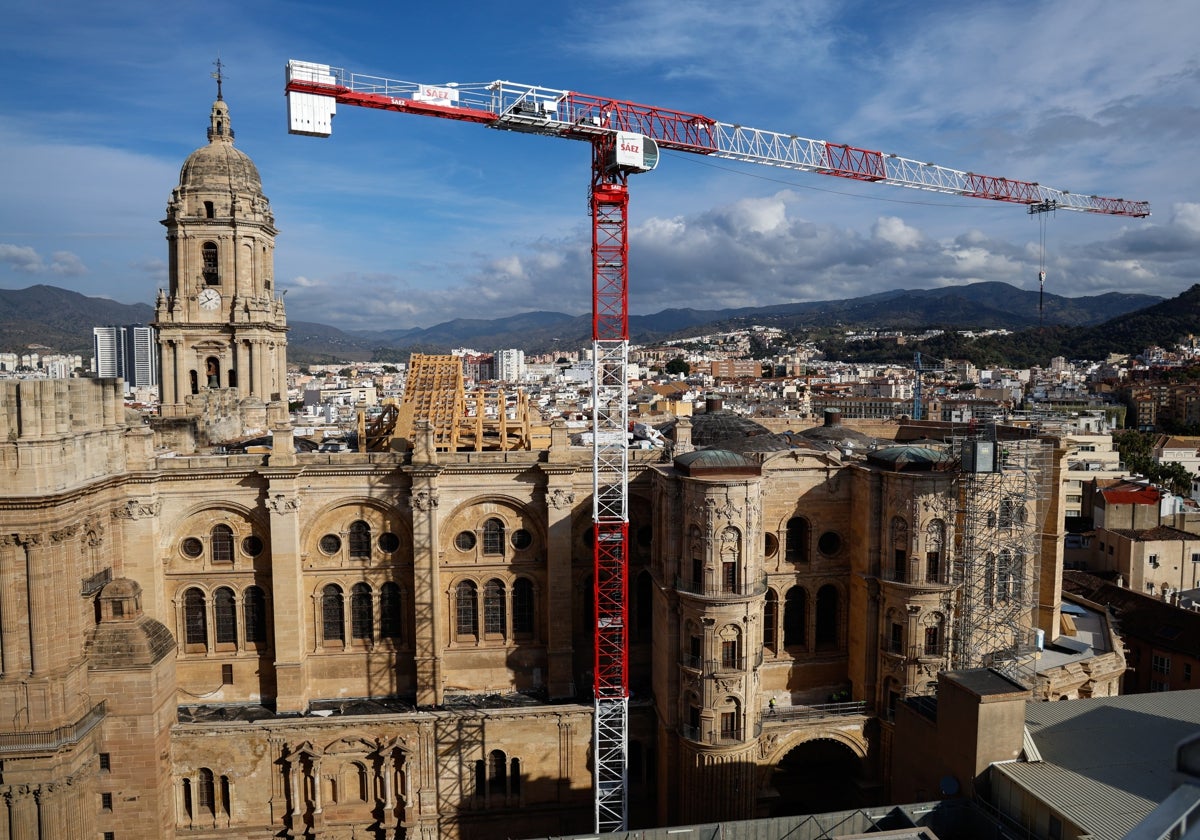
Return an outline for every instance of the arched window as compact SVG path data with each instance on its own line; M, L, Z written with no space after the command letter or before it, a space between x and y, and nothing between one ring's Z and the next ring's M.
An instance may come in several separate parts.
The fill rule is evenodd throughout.
M769 589L766 594L764 605L763 642L764 648L777 654L778 597L774 590Z
M807 594L803 587L796 586L789 589L785 597L784 618L784 643L785 647L806 645L807 607Z
M205 596L202 590L195 588L191 588L186 591L184 598L185 644L207 647L207 621Z
M207 768L200 768L198 776L197 795L197 803L198 809L201 814L215 815L215 788L213 772Z
M1012 593L1012 561L1010 552L1006 549L1000 552L998 561L997 578L997 601L1006 602L1010 600Z
M477 612L476 585L471 581L461 581L456 588L456 628L458 636L477 636Z
M906 572L909 547L907 522L902 518L897 516L892 518L891 527L892 562L891 579L901 582L906 581Z
M355 520L349 527L348 542L349 556L353 559L369 559L371 555L371 538L370 527L365 521Z
M649 642L652 638L653 626L653 581L649 571L643 571L637 575L633 589L634 603L632 613L634 624L632 630L631 641L638 642Z
M345 642L343 591L337 584L327 584L322 591L322 639L327 642Z
M704 563L703 557L704 551L704 546L699 526L692 525L689 530L689 545L691 560L691 580L696 592L703 592L704 573L703 569Z
M483 555L503 555L504 549L505 530L502 522L498 519L492 518L485 522L483 528Z
M722 740L734 740L742 738L741 723L741 705L736 697L727 696L724 704L725 710L720 713L720 736Z
M1017 549L1010 567L1011 587L1011 595L1013 600L1019 602L1023 599L1024 595L1025 579L1025 556L1023 551Z
M507 787L507 758L504 752L499 750L494 750L489 754L488 771L488 787L490 796L505 796Z
M809 523L804 517L793 517L787 522L785 558L788 562L796 562L805 563L809 561Z
M532 581L526 578L518 578L513 584L513 630L515 634L530 636L535 633L535 613L534 590Z
M262 644L267 642L267 624L264 592L259 586L250 586L243 592L243 617L246 643Z
M985 560L984 581L984 603L989 608L995 605L995 589L996 559L994 554L988 553Z
M499 579L491 579L486 583L484 591L484 634L504 635L506 619L505 610L505 587Z
M217 644L236 644L237 636L235 599L233 591L227 587L220 587L215 591L214 596L215 639Z
M721 591L727 593L739 593L740 561L740 533L734 527L727 527L722 531L720 541L721 575Z
M351 637L355 639L372 640L373 634L372 595L370 585L361 582L354 585L351 592Z
M182 782L183 805L186 816L190 820L195 817L193 798L192 784L190 779L184 778Z
M401 591L397 583L388 581L381 586L380 593L381 633L382 638L399 639L403 636L402 628Z
M521 784L520 761L518 758L512 758L510 762L510 775L509 779L511 796L519 796L521 792Z
M203 244L201 248L202 264L202 277L206 285L215 285L219 283L218 259L218 249L216 243L210 241Z
M728 625L720 632L721 656L721 665L723 669L742 669L741 638L741 632L735 625Z
M220 524L213 527L210 533L212 562L232 563L234 559L233 547L234 543L232 530L228 526Z
M819 648L825 648L836 647L838 643L838 590L832 585L827 584L818 591L816 601L816 643Z
M926 529L926 582L941 582L942 566L943 548L945 537L945 523L940 519L934 519L929 522Z

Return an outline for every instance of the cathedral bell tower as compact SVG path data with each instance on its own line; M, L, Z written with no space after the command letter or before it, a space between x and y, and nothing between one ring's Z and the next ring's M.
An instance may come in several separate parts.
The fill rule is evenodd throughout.
M273 257L276 228L269 203L263 192L259 173L250 158L235 147L228 106L223 99L218 68L218 96L211 109L207 145L195 150L182 165L179 184L172 192L162 224L166 227L169 252L169 289L158 293L155 322L160 342L161 416L177 417L198 413L209 391L223 391L234 397L246 417L265 416L266 405L286 400L286 318L282 297L274 292Z

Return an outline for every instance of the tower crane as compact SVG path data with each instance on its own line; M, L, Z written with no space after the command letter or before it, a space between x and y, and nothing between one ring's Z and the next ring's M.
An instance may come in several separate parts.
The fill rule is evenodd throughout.
M292 60L285 71L290 133L329 137L338 104L461 121L498 129L588 142L593 147L591 176L593 345L592 410L593 438L593 526L595 637L592 687L595 707L593 734L595 825L598 832L625 831L627 819L628 662L627 658L628 420L627 397L628 325L628 175L654 170L663 149L946 194L1031 205L1052 201L1057 209L1132 217L1149 216L1149 203L1073 193L1030 182L961 171L877 151L721 122L702 115L571 91L503 81L434 85L359 74L324 64Z

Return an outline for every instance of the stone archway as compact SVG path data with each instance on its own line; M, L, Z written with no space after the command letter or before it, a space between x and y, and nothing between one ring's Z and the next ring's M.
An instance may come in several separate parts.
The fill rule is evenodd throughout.
M759 814L772 817L806 815L853 809L871 804L863 794L865 746L856 739L839 732L824 732L797 740L777 751L763 771Z

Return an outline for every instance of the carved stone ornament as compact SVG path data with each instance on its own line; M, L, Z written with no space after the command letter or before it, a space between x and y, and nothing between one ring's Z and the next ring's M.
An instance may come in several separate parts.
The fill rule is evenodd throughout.
M779 739L779 734L764 734L759 741L759 750L760 758L767 758L775 749Z
M727 520L731 520L736 516L741 515L741 508L737 507L729 496L726 495L724 505L714 508L717 515Z
M57 544L65 542L73 538L78 531L78 525L74 524L50 532L50 539L52 543Z
M89 516L84 522L83 526L85 533L83 542L81 549L85 547L96 548L103 544L106 528L103 520L95 516Z
M548 496L548 502L553 509L560 510L572 506L575 501L575 492L565 491L561 488L555 488Z
M412 505L414 509L420 512L427 512L439 506L439 498L436 491L421 490L414 494L412 498Z
M288 497L281 493L278 493L273 496L269 497L267 503L271 510L279 515L297 512L300 507L300 501L298 497Z
M115 508L112 512L112 519L136 520L157 516L161 508L161 501L156 501L147 503L136 500L129 500L122 506Z

